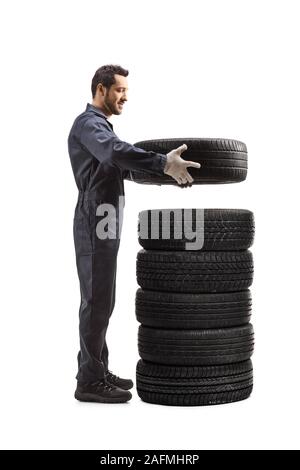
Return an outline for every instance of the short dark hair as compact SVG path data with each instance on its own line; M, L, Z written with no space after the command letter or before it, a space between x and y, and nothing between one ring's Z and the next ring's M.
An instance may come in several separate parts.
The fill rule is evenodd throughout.
M129 73L129 71L125 69L118 65L105 65L97 69L92 80L91 89L93 98L95 97L97 85L100 83L108 89L115 83L114 74L118 74L127 77Z

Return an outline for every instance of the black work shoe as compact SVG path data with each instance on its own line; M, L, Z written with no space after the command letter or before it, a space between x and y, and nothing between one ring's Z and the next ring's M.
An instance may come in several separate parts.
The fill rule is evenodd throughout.
M77 387L74 395L77 400L87 402L112 403L124 403L128 401L132 398L132 394L130 392L117 387L109 383L104 379L96 382L82 383L77 382Z
M106 377L106 380L111 384L120 388L124 390L128 390L132 388L133 386L133 381L129 379L123 379L117 376L110 371L108 371L105 377Z

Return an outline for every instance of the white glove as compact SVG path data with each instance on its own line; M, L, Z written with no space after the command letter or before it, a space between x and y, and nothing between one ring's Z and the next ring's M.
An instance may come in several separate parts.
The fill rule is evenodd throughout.
M187 145L185 143L179 147L171 151L167 155L167 161L164 169L164 173L167 174L175 179L180 186L189 182L188 186L191 186L194 180L187 170L187 166L188 167L200 168L201 167L200 163L195 162L191 161L187 161L181 158L181 153L187 149Z

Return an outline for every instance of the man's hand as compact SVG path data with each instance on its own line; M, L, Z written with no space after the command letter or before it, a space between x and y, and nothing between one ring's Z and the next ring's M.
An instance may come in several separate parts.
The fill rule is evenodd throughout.
M180 157L181 153L187 149L187 145L185 143L179 147L173 150L167 154L167 161L164 169L164 173L169 175L175 179L179 185L184 185L188 182L188 186L191 186L194 180L187 170L187 166L188 167L200 168L202 166L198 163L191 161L186 161Z

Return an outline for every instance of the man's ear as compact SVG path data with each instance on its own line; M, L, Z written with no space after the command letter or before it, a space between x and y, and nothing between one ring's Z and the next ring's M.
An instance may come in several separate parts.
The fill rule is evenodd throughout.
M105 88L100 82L97 86L97 89L101 95L102 96L106 95L105 94Z

